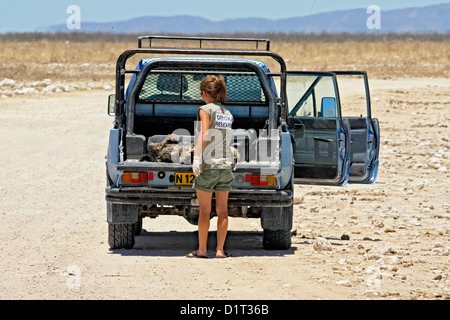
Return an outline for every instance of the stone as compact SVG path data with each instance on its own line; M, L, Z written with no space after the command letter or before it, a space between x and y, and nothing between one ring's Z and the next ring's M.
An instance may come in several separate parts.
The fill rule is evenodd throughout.
M409 267L413 266L413 263L409 261L406 261L402 263L402 266L405 267Z
M388 259L389 260L391 264L399 264L399 258L396 256L389 256Z
M436 276L432 279L437 281L442 280L442 274L440 274Z
M310 210L311 213L315 213L319 212L319 207L317 206L313 206L315 207L311 207Z
M377 220L373 220L372 219L371 224L374 226L378 228L382 228L384 227L384 223L381 221Z
M380 256L376 254L370 254L372 255L368 255L367 258L369 260L377 260L381 259L381 256Z
M56 91L57 87L56 85L50 85L52 84L48 85L44 88L43 88L42 92L48 93L52 93Z
M314 250L319 251L330 251L332 250L332 246L330 242L324 238L320 237L314 240L313 245Z
M371 297L375 297L379 296L379 293L377 291L373 290L368 290L363 293L366 296Z
M62 92L70 92L71 90L70 86L64 85L60 85L59 88L61 91Z
M21 89L14 90L13 93L17 95L21 95L33 93L37 93L36 89L31 87L25 87Z
M4 78L1 82L0 80L0 87L12 87L16 85L16 81L13 80L8 78Z
M294 198L294 204L298 204L303 203L304 199L304 197L296 196Z
M381 254L386 255L391 253L395 253L394 252L391 247L387 246L388 247L384 247L381 251Z
M41 81L35 81L31 83L31 86L34 87L45 87L51 84L51 79L45 79Z

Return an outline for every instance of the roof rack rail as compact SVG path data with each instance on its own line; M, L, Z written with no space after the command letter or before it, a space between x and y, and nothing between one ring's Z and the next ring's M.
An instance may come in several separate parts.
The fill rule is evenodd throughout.
M227 38L205 37L197 37L175 36L139 36L138 39L138 48L143 48L143 40L149 40L149 46L145 48L152 48L152 39L165 40L172 40L195 41L199 41L199 48L203 50L203 43L206 42L253 42L256 46L255 50L259 50L259 44L261 43L265 45L265 50L270 52L270 40L266 39L246 38ZM221 49L227 49L226 47Z

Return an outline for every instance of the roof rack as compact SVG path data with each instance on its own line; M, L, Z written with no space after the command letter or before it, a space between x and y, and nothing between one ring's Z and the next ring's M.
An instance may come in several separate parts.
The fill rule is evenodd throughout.
M204 37L197 37L175 36L139 36L138 39L138 48L143 48L143 40L149 40L149 46L145 48L152 48L152 39L163 40L173 40L194 41L198 41L199 49L203 49L204 42L254 42L256 50L261 50L258 45L261 43L265 45L265 49L262 50L270 51L270 40L266 39L246 38L226 38ZM223 49L228 49L226 48L220 48Z

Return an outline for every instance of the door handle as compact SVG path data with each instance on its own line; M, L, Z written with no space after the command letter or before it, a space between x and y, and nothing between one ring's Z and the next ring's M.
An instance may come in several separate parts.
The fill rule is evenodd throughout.
M314 140L321 142L323 142L331 144L334 142L332 139L327 139L316 137L314 137Z

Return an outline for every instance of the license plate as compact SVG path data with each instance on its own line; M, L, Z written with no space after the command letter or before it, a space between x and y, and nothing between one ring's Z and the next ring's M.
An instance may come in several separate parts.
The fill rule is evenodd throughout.
M195 179L195 175L192 173L175 173L175 185L192 185Z

